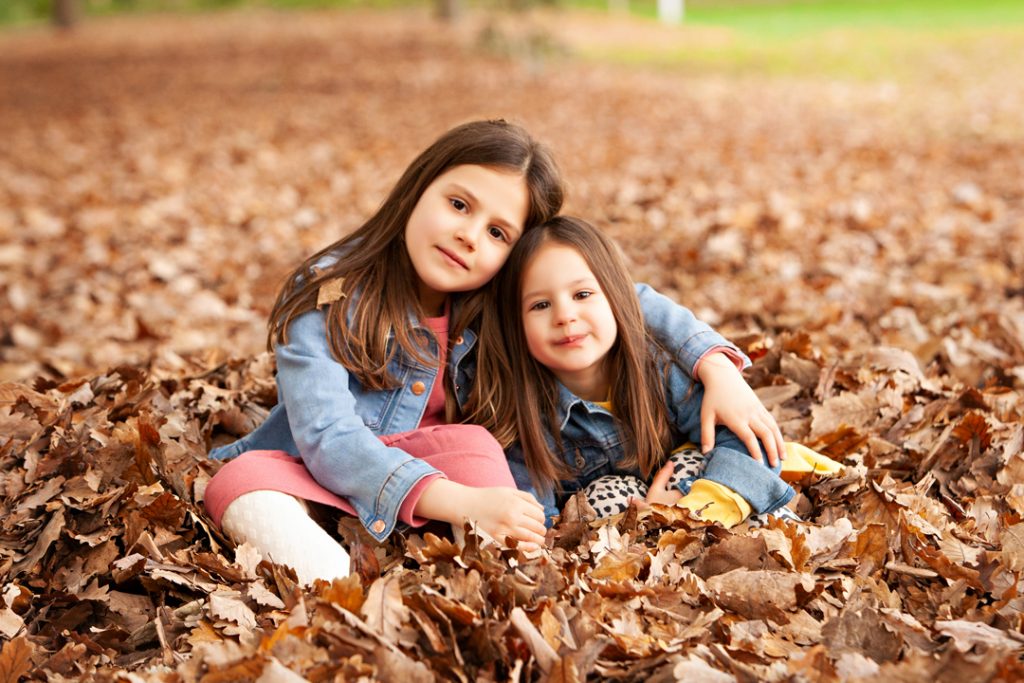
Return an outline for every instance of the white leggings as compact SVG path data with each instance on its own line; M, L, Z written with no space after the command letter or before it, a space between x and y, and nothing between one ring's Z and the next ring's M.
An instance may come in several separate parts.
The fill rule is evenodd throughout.
M292 567L301 583L310 584L316 579L331 580L349 575L350 562L348 552L310 516L306 502L288 494L270 490L259 490L243 494L229 504L222 517L221 526L226 535L237 544L248 543L256 548L264 559Z

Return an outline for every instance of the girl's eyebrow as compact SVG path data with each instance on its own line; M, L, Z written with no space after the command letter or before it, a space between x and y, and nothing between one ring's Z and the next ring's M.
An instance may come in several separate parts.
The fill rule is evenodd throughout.
M595 278L589 277L581 278L565 284L564 287L574 287L581 284L596 282ZM534 291L523 293L522 299L525 300L545 293L545 290L536 290Z
M466 187L458 183L453 182L452 186L457 192L465 195L472 205L479 205L480 203L476 196ZM520 231L515 228L513 223L499 216L495 216L494 222L511 232L514 236L518 235Z

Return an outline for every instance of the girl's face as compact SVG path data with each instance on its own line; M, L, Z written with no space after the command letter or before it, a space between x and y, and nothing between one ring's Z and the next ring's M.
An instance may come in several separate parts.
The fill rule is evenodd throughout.
M529 206L527 183L521 174L477 165L461 165L451 168L436 178L425 190L412 211L405 230L406 246L418 279L420 302L427 314L439 313L448 294L474 290L489 282L505 262L512 246L522 233Z
M540 363L549 369L575 395L590 401L607 401L609 386L604 360L617 338L617 324L609 303L587 262L576 249L559 243L547 243L539 248L524 270L521 289L521 302L525 337L530 354Z

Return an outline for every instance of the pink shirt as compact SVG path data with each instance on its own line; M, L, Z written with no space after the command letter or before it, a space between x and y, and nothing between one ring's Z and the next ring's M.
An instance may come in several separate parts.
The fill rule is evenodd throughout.
M445 316L426 318L425 322L437 338L438 346L438 373L419 424L418 429L446 424L445 405L445 384L444 379L446 370L449 315L450 310L446 304ZM413 511L426 486L442 474L436 474L423 478L412 487L400 506L398 516L400 520L412 526L420 526L429 520L415 516Z
M437 339L439 347L439 370L426 406L425 411L418 426L420 428L445 424L445 380L446 366L449 316L447 312L444 316L433 318L427 318L425 322Z

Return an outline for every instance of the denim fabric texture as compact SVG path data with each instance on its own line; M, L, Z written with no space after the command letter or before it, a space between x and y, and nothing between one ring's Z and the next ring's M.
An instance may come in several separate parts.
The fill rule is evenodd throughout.
M380 541L394 530L400 505L416 482L438 470L399 449L383 445L376 437L417 429L438 373L399 352L388 368L399 383L395 389L369 392L331 355L327 339L324 313L312 310L294 319L289 326L288 343L276 347L278 403L261 426L245 437L210 452L211 459L229 459L251 450L279 450L301 457L313 477L324 487L350 501L367 531ZM648 325L674 353L689 373L703 354L717 346L732 346L684 308L645 285L636 286ZM447 367L453 378L459 405L464 405L476 366L476 334L467 329L453 347ZM427 327L410 315L410 324L430 342L425 349L436 358L437 344ZM421 382L425 390L415 393L412 387ZM382 520L385 524L374 531L374 525Z
M569 497L600 477L611 474L644 477L637 468L620 468L617 463L624 457L626 448L617 418L604 407L577 397L559 383L559 409L561 448L553 447L553 453L560 453L575 477L558 483L554 489L538 492L530 480L523 452L516 444L507 451L512 473L520 489L532 493L544 507L549 525ZM770 512L784 505L795 495L795 491L780 478L781 465L771 468L762 452L763 464L753 459L740 439L728 429L718 426L715 437L715 446L706 456L706 467L700 476L728 487L747 500L756 513ZM704 388L674 363L669 366L665 386L670 418L674 433L672 450L687 442L701 444L700 414ZM685 496L696 476L678 482L678 487ZM549 445L554 443L553 437L548 436Z
M377 437L417 429L435 381L441 381L436 368L425 366L400 353L388 367L399 384L391 390L367 391L331 354L326 335L325 316L321 311L310 311L291 321L288 344L276 346L278 403L263 424L244 438L211 452L210 458L229 459L249 450L279 450L301 457L312 475L324 487L349 500L369 533L379 540L387 537L394 528L401 502L417 482L438 470L397 448L384 446ZM468 372L472 372L476 359L468 353L476 344L475 334L468 329L452 350L450 366L460 404L468 393ZM438 345L425 325L409 321L429 341L425 349L436 358ZM373 524L382 520L385 527L375 532ZM416 383L423 383L419 394L411 389Z

